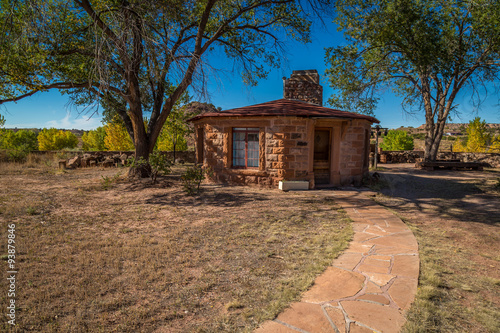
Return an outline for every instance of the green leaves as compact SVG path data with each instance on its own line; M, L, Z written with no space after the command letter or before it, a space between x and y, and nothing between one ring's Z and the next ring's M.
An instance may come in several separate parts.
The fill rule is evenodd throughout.
M382 0L369 2L354 0L337 1L339 12L335 20L344 31L350 42L349 46L328 49L326 58L332 69L328 72L333 87L350 93L354 93L353 85L333 77L341 72L340 66L346 66L344 76L349 78L353 76L358 78L354 86L362 90L368 90L375 93L387 86L399 92L398 88L394 88L393 83L414 85L424 77L436 76L440 79L448 80L457 72L470 68L483 59L478 57L478 53L486 52L498 59L499 43L493 41L499 34L499 25L495 28L467 2L420 1L412 0ZM483 5L493 11L493 17L498 17L498 5L496 1L480 1ZM493 36L486 39L481 30L486 30ZM437 89L437 84L430 88ZM488 67L497 68L485 63Z
M215 0L163 0L153 1L77 0L73 1L51 0L24 0L18 1L0 0L2 10L0 16L0 104L21 99L43 90L54 89L65 90L77 105L92 106L88 110L95 111L99 105L103 106L107 120L119 115L138 152L145 158L152 152L164 124L173 108L189 88L197 92L206 93L207 73L215 73L208 61L210 52L223 52L236 70L240 71L245 82L253 84L268 74L268 66L280 67L282 48L280 41L282 36L305 42L309 41L309 22L297 0L241 0L237 1ZM143 123L145 112L150 120L146 130Z
M87 151L101 151L106 150L105 142L106 132L105 128L101 126L93 130L86 132L82 135L83 149Z
M446 119L456 107L455 98L460 93L471 96L475 104L480 103L482 96L476 93L480 87L488 89L490 84L498 84L500 71L500 7L497 0L464 1L420 0L337 0L335 4L337 11L336 21L350 44L326 49L327 75L336 95L330 98L330 103L334 106L356 112L371 113L375 110L378 97L389 90L402 97L403 110L425 113L428 130L426 144L426 158L435 158Z
M453 146L453 150L459 152L489 152L487 147L493 144L491 150L495 150L494 142L494 138L487 125L485 120L481 121L480 117L476 117L471 121L469 123L467 129L467 136L464 144L461 140L457 140Z
M27 153L31 151L38 150L37 134L35 132L28 130L18 130L14 132L13 130L0 129L0 149L13 150L19 150L23 151Z
M187 145L186 136L191 132L191 128L188 125L187 121L191 116L184 107L175 106L172 110L163 127L157 142L157 149L163 151L183 151L188 149Z
M69 131L58 130L54 128L46 129L45 127L38 135L38 146L39 150L43 151L52 150L61 150L65 148L75 148L78 143L78 138L74 134Z
M387 135L383 138L383 142L380 146L383 150L388 151L396 151L409 150L413 150L414 146L414 141L413 137L409 136L406 131L390 130Z

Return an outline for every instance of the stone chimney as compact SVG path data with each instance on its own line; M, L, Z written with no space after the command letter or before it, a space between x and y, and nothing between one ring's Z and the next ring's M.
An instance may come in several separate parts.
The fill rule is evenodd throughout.
M298 100L313 104L322 106L322 97L323 89L319 82L319 75L317 70L297 70L292 72L291 76L288 80L285 76L283 79L284 88L283 95L283 99Z

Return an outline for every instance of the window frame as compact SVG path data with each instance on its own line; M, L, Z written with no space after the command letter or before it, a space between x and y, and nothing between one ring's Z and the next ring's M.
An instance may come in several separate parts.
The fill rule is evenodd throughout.
M231 137L232 135L232 145L231 149L232 155L231 164L233 169L259 169L260 165L260 128L254 127L233 127ZM245 144L244 153L245 151L244 165L235 165L235 133L245 133L245 141L244 139ZM257 166L248 166L248 162L249 160L248 155L249 151L248 146L248 134L253 134L257 135L257 141L258 145L256 151L258 156L256 157L257 162Z

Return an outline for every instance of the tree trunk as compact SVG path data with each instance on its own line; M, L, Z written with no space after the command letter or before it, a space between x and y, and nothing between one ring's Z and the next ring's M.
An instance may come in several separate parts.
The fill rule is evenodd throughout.
M173 145L173 164L175 164L176 158L176 144L174 140Z
M426 133L425 144L424 161L434 161L437 159L437 155L439 150L440 143L444 132L444 128L446 123L446 118L442 119L438 119L437 124L431 123L433 124L426 124Z
M136 139L134 143L135 147L135 157L136 161L142 160L149 161L149 156L151 152L149 148L147 137L145 131L143 136L141 136L136 133L135 138ZM149 177L151 173L151 169L148 163L144 164L140 164L130 168L129 171L129 177L138 178L145 178Z
M429 148L429 155L428 153L429 158L425 160L427 161L435 161L437 158L437 156L440 144L441 138L442 137L435 137L433 141L431 146Z
M130 115L134 133L135 158L138 162L141 158L147 162L149 161L149 156L153 149L154 145L151 146L148 134L145 129L144 124L142 117L141 106L137 105L135 110L131 110ZM146 178L150 176L151 169L148 163L137 165L129 169L129 176L134 177Z
M422 95L425 112L426 125L425 126L426 131L425 142L424 161L434 161L436 158L436 156L432 154L432 148L435 142L435 126L433 110L431 100L430 88L429 81L429 77L427 73L423 73L420 77L422 88Z
M427 161L435 161L436 157L436 155L433 155L432 152L432 148L434 144L433 131L431 131L427 130L426 133L425 141L424 154L424 160Z

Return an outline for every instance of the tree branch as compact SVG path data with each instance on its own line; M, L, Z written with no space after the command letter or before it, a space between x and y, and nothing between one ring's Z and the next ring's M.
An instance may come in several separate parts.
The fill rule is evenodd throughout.
M49 85L41 86L40 87L29 92L15 97L2 100L0 100L0 105L7 102L15 102L21 100L25 98L33 95L38 92L53 89L62 89L85 88L89 88L93 85L87 82L83 83L63 82L57 82L59 83L54 83Z

